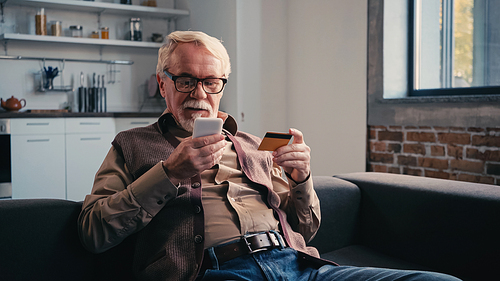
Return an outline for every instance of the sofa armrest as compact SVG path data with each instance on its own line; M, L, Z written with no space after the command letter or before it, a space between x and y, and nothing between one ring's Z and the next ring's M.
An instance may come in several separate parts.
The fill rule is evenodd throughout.
M357 185L361 189L360 232L361 244L386 254L454 274L460 277L472 277L476 280L486 280L490 277L497 275L496 267L500 261L500 225L498 218L500 211L500 187L496 186L411 176L380 173L354 173L337 176Z
M317 248L320 253L326 253L346 246L352 244L355 238L354 235L358 226L357 222L360 202L360 191L358 187L350 182L332 177L322 176L313 176L314 187L320 200L321 212L321 225L315 237L309 244Z

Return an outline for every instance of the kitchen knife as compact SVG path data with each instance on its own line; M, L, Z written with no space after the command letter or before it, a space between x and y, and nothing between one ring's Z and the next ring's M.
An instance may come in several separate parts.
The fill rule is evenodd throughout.
M84 97L85 101L84 100L85 108L85 112L89 112L90 106L90 98L89 100L90 94L90 87L88 86L90 83L90 79L87 79L87 87L85 89L85 93Z
M95 112L95 102L96 84L96 74L94 71L93 76L93 80L91 92L90 99L91 106L90 107L90 112Z
M95 112L101 112L101 108L100 99L101 95L100 90L101 85L100 87L101 82L100 81L100 75L97 75L97 83L96 92L95 96L96 104Z
M104 75L103 74L101 79L102 85L102 94L101 98L102 112L107 112L107 101L106 92Z
M78 110L79 112L83 112L83 110L87 110L85 108L85 96L86 90L83 85L84 83L84 76L83 72L81 72L80 77L80 86L78 90Z

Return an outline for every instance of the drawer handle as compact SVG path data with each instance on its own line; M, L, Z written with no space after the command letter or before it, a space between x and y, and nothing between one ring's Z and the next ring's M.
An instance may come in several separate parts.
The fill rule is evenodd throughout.
M90 138L80 138L81 141L88 141L97 140L101 140L101 138L99 137L92 138L88 137Z
M44 122L46 123L27 123L27 126L46 126L50 124L49 122Z
M137 121L129 123L132 125L136 125L149 124L149 122L145 121Z
M51 140L49 139L28 139L27 142L48 142Z
M100 122L80 122L80 125L100 125Z

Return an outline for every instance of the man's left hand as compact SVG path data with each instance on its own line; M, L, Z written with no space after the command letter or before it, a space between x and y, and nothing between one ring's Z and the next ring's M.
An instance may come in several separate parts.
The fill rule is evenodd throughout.
M279 148L272 153L273 157L273 161L280 166L284 168L285 172L289 174L296 183L301 183L305 181L308 177L310 173L310 147L306 145L303 139L303 135L301 131L294 129L289 129L289 133L293 135L293 142L290 144Z

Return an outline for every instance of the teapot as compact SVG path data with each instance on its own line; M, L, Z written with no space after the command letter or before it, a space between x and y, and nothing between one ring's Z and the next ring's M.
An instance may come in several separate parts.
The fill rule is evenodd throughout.
M8 99L5 102L4 100L0 98L1 107L2 107L8 111L17 111L21 109L26 106L26 100L24 99L19 100L13 96L12 97ZM24 100L24 106L22 103Z

